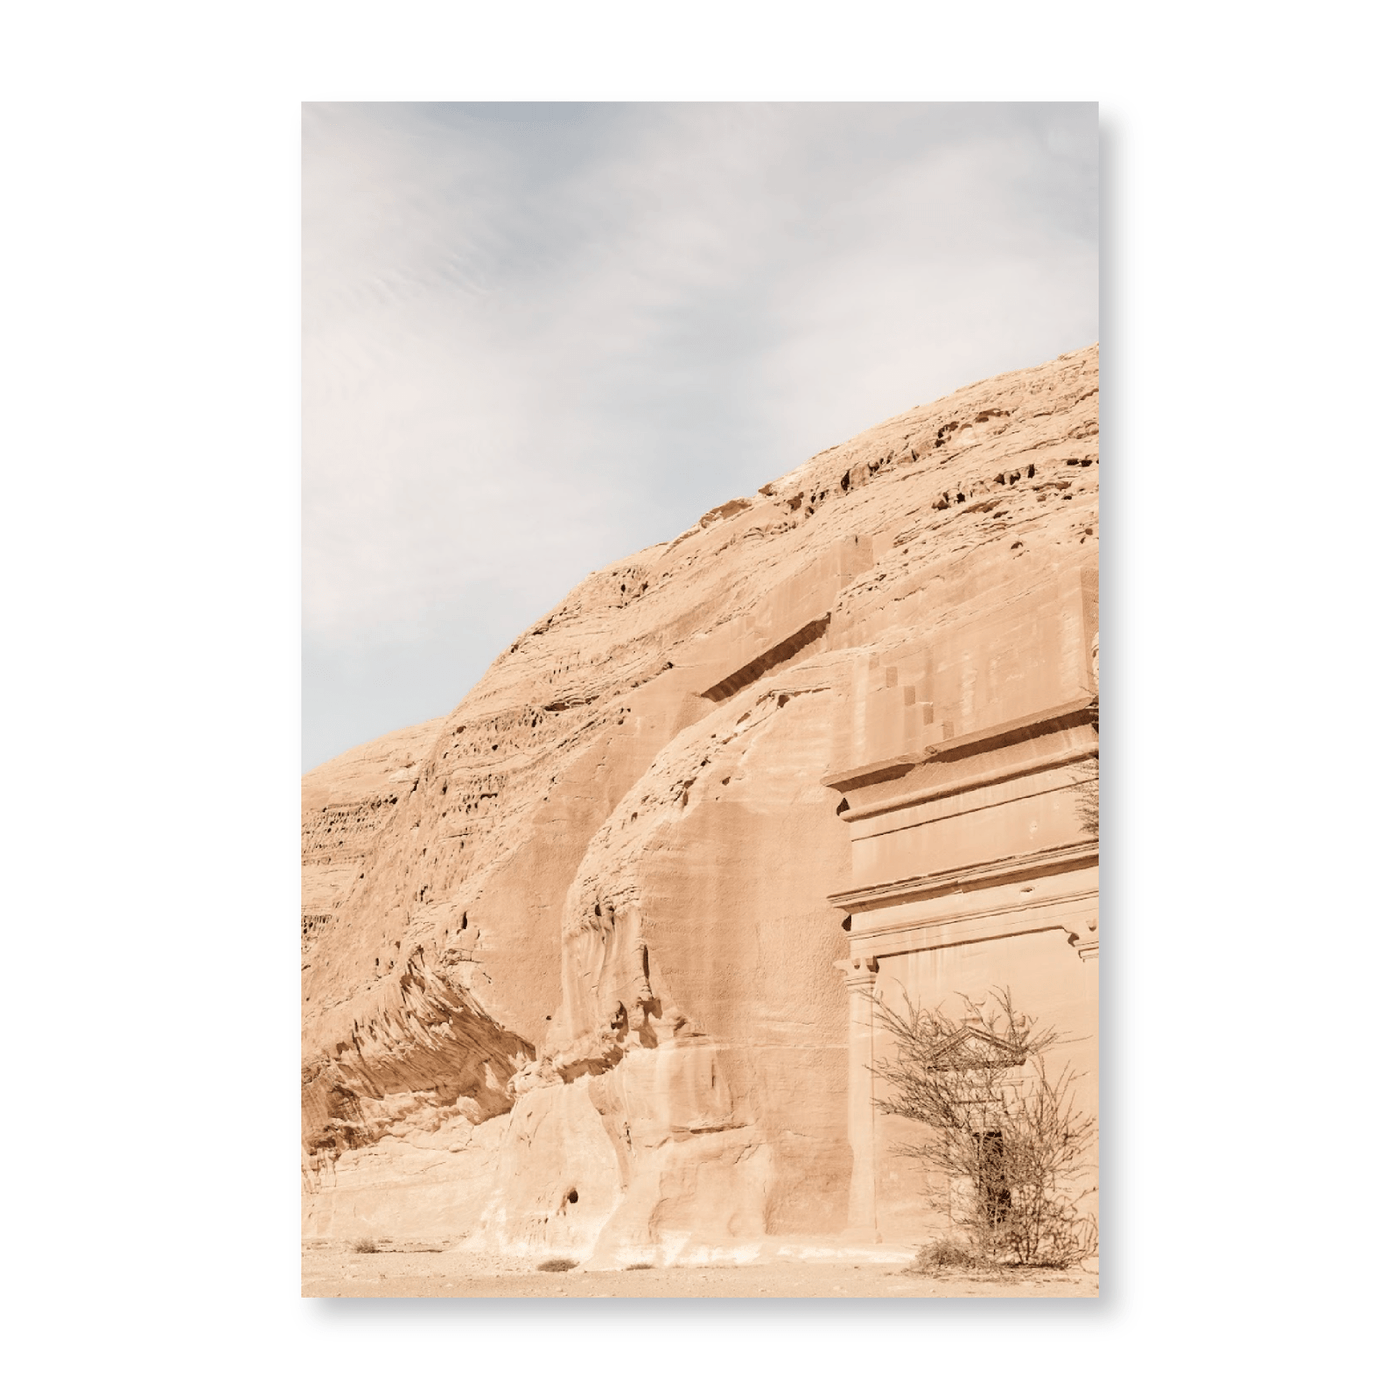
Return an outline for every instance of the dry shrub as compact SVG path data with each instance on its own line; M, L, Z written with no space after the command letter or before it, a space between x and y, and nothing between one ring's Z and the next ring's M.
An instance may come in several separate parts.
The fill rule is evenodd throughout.
M1054 1029L1038 1029L1034 1020L1017 1009L1007 988L995 990L981 1007L964 998L967 1013L959 1019L906 1002L904 1014L876 1000L876 1018L895 1044L895 1059L875 1065L891 1096L876 1101L880 1109L930 1128L928 1139L896 1149L922 1162L931 1183L941 1176L948 1185L953 1222L963 1236L967 1254L984 1268L1011 1265L1064 1268L1097 1253L1097 1222L1090 1205L1095 1192L1087 1159L1096 1140L1097 1121L1076 1109L1072 1087L1079 1075L1067 1067L1055 1078L1048 1073L1044 1055L1061 1039Z
M577 1268L578 1261L566 1258L558 1257L542 1261L536 1266L538 1271L547 1272L563 1272Z
M649 1262L636 1262L626 1266L626 1271L649 1270L655 1266Z
M366 1237L354 1241L353 1248L354 1252L361 1254L371 1254L379 1252L379 1244L372 1238Z
M932 1274L947 1268L968 1269L978 1267L980 1261L965 1245L953 1240L942 1239L923 1245L905 1272L911 1274Z

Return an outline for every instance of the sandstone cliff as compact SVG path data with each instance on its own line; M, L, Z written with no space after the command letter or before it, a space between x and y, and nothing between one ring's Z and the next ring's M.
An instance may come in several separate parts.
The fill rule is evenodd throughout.
M450 1235L501 1249L559 1251L616 1263L777 1236L831 1234L845 1226L852 1166L847 1134L847 996L833 965L847 950L841 915L826 896L851 884L851 836L823 776L863 760L849 714L868 702L862 678L935 635L991 627L1014 601L1050 595L1097 564L1098 350L1093 346L1034 369L1000 376L890 420L703 517L693 529L592 575L510 647L450 716L352 750L304 779L304 1162L309 1232ZM945 695L933 673L894 720L948 736L974 711L966 677ZM1019 684L1011 661L976 700L983 721Z

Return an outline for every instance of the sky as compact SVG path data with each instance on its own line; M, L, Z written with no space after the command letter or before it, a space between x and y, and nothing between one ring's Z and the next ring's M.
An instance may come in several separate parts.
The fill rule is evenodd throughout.
M1098 117L1096 104L373 104L308 104L302 109L303 771L378 735L449 712L511 641L594 569L684 531L710 507L745 494L877 422L986 376L1038 363L1098 340Z

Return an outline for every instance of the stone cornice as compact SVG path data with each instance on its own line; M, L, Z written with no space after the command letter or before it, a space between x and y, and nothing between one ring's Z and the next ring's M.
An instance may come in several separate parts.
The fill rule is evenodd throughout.
M1006 859L838 892L827 897L830 903L847 913L859 913L930 897L992 887L1034 877L1042 877L1097 865L1100 856L1097 840L1047 849Z
M1001 724L949 738L921 749L851 769L828 773L822 777L823 784L843 794L872 784L901 778L920 765L960 759L1087 723L1098 724L1098 696L1086 693L1065 703Z
M1096 736L1093 740L1052 755L1037 752L1023 753L1019 759L1004 762L992 772L946 776L942 780L897 791L881 800L871 802L856 808L838 809L837 815L849 824L966 792L988 790L1019 777L1069 766L1083 761L1099 752Z

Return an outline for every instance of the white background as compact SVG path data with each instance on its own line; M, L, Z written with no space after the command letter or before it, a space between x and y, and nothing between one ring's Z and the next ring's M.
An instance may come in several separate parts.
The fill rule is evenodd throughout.
M308 1393L814 1395L970 1388L1039 1395L1375 1393L1393 1249L1394 902L1382 899L1394 865L1395 232L1391 21L1381 7L1021 5L694 6L426 4L54 5L9 11L0 48L4 154L3 308L6 831L7 1286L17 1394L279 1395ZM1063 1303L332 1303L298 1298L298 991L298 150L301 101L429 98L1098 99L1102 112L1106 1167L1104 1298Z

